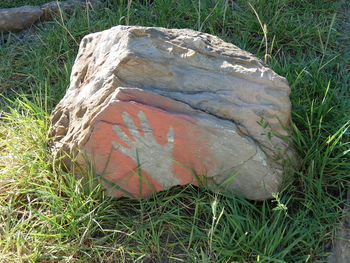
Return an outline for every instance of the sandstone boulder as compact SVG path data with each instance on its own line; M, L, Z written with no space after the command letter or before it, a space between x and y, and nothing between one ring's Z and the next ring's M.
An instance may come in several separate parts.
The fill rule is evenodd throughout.
M118 26L105 31L88 35L81 42L79 52L72 70L70 88L52 113L50 134L52 152L57 155L65 167L83 175L91 168L100 176L105 187L113 196L146 196L173 186L187 184L202 185L203 182L212 188L223 193L235 193L250 199L259 200L268 198L280 188L283 177L283 162L296 160L295 154L288 144L288 132L290 128L291 106L289 98L290 89L286 80L262 64L257 58L233 45L211 35L186 29L171 29L144 27Z
M13 32L20 31L30 26L38 20L42 16L43 12L40 7L34 6L21 6L23 7L16 8L0 9L0 32Z
M48 21L52 20L53 15L58 15L63 12L68 14L73 12L74 8L78 5L78 2L76 1L64 1L56 2L58 1L53 1L43 4L41 7L43 14L41 18L41 20Z
M63 13L69 14L73 12L76 7L88 8L92 8L100 3L99 0L70 0L68 1L55 1L49 2L40 6L25 6L14 8L0 9L0 32L3 33L16 32L21 31L29 27L35 23L40 20L44 21L48 21L53 19L53 15L59 15Z
M97 0L71 0L67 1L54 1L46 3L41 6L43 13L43 14L40 20L49 21L53 19L53 15L61 15L59 14L64 13L71 14L74 10L74 8L78 7L89 8L93 6L98 4L100 2Z

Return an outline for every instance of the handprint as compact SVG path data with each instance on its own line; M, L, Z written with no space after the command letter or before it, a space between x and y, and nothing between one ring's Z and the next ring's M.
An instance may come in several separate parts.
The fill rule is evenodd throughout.
M172 172L173 158L174 131L172 126L170 126L167 136L167 144L163 145L158 144L153 135L153 133L146 116L142 111L139 111L137 115L140 121L142 130L144 135L140 134L133 120L127 112L123 112L122 117L131 135L136 141L131 141L118 125L113 125L112 128L118 136L121 139L130 146L130 149L122 146L116 142L112 141L113 148L132 158L136 164L140 164L142 170L144 171L160 183L165 190L173 186L179 184L180 182Z

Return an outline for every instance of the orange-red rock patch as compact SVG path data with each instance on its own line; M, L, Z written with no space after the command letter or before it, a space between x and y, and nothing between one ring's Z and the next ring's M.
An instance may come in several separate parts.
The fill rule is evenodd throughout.
M115 124L123 131L130 141L134 142L137 140L132 135L128 126L123 118L123 114L127 113L134 123L140 136L145 136L145 132L138 116L141 111L147 119L156 143L160 145L165 145L172 142L172 163L171 168L168 173L176 178L181 185L190 184L197 184L197 179L195 175L203 174L210 170L213 165L209 150L210 144L210 135L197 124L197 120L188 116L181 114L173 114L154 107L134 102L116 101L95 118L93 125L93 131L88 141L85 146L85 151L89 158L93 162L96 172L110 182L113 189L113 195L118 196L124 196L131 195L136 197L141 196L148 196L155 191L158 192L165 189L160 182L149 173L145 172L142 168L142 164L143 156L139 156L140 163L135 162L135 156L129 156L114 147L113 142L128 150L131 147L112 129ZM173 130L173 142L168 141L168 134L171 126ZM161 165L162 160L153 160ZM147 147L147 145L139 145L139 147Z

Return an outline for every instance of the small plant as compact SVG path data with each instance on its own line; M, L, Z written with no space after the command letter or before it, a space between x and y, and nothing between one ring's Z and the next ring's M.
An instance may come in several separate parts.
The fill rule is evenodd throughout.
M280 195L279 193L273 193L272 195L275 200L272 200L272 202L276 203L276 207L275 207L271 210L276 211L283 211L287 216L288 207L284 204L281 202Z

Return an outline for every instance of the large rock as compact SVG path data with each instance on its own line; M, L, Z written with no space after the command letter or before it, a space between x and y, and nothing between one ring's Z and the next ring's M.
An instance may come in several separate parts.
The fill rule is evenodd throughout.
M46 3L41 6L43 13L41 20L45 21L49 21L52 20L54 15L60 15L63 13L71 14L77 6L78 7L88 8L96 5L100 2L97 0L71 0L67 1L54 1Z
M53 19L53 15L59 15L63 12L68 13L68 14L73 12L75 7L79 4L80 4L80 0L79 2L75 1L64 1L56 2L58 1L54 1L43 4L41 7L43 14L40 20L49 21Z
M25 6L14 8L0 9L0 32L3 33L16 32L21 31L29 27L39 20L46 21L52 20L54 15L62 15L63 12L69 14L73 12L75 7L90 8L96 6L100 3L99 0L70 0L68 1L55 1L49 2L40 6Z
M330 263L348 263L350 260L350 191L348 191L347 194L347 201L343 210L343 214L344 216L335 236L333 250L332 248L332 253L328 258L327 262Z
M20 31L30 26L38 20L42 16L43 12L40 7L34 6L21 6L23 7L16 8L0 9L0 32L13 32Z
M50 135L52 136L51 146L54 153L59 155L65 167L81 174L87 173L91 168L103 178L102 182L113 196L148 196L154 191L161 191L180 184L206 185L224 193L236 193L248 198L257 200L269 198L273 192L279 191L283 175L283 161L297 159L288 144L291 104L289 98L290 89L286 80L262 64L257 58L233 45L211 35L186 29L173 29L118 26L105 31L88 35L82 40L77 58L71 74L71 84L66 94L52 114Z

